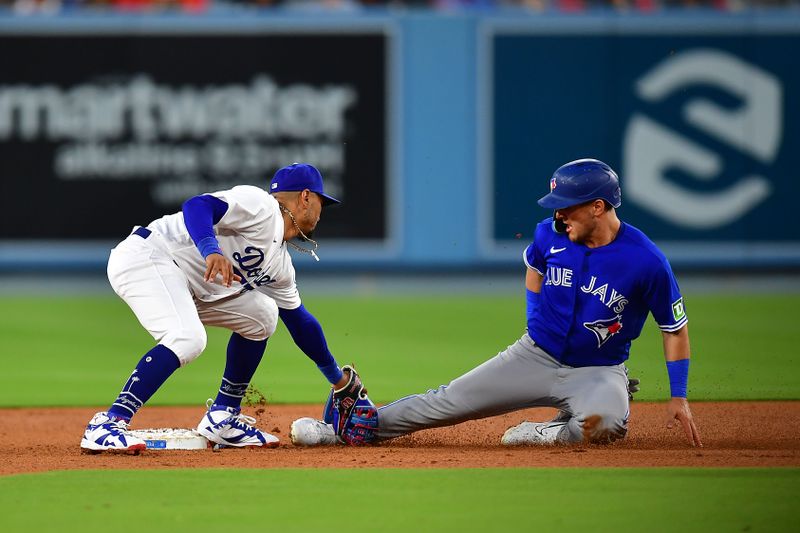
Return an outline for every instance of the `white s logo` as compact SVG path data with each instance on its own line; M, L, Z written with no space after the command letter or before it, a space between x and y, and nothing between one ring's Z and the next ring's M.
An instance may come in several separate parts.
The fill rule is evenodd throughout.
M721 156L672 131L639 112L631 118L624 136L625 193L630 199L674 224L694 229L710 229L726 225L756 206L772 193L772 185L761 175L743 176L739 182L725 189L713 192L692 191L666 179L665 172L678 167L696 180L711 181L719 177L724 163ZM697 49L676 55L658 65L637 82L636 91L643 100L656 102L692 84L704 84L717 87L729 92L742 101L742 105L734 110L726 109L704 98L691 99L683 108L683 119L691 125L764 163L773 162L781 143L782 131L782 86L775 76L726 52L709 49Z

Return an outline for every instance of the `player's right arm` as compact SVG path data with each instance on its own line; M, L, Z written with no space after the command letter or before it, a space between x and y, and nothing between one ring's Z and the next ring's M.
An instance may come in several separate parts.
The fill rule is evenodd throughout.
M540 293L543 280L542 274L528 267L526 275L526 289L535 293Z
M539 247L539 243L544 240L543 233L543 228L547 227L546 231L550 231L549 227L540 223L537 227L535 231L534 241L523 251L523 260L526 266L526 314L528 323L530 323L539 304L539 299L546 265L542 251Z
M198 195L187 200L182 207L184 222L188 232L206 263L204 278L206 282L213 283L218 274L222 277L222 284L229 288L233 281L241 282L241 278L233 272L233 267L231 263L222 253L214 232L213 226L219 222L228 210L228 204L219 198L209 195Z

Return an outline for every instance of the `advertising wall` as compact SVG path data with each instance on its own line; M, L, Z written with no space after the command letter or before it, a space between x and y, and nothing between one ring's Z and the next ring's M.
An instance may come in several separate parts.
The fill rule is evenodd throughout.
M570 29L542 31L500 26L487 32L491 69L491 131L492 249L532 231L531 202L548 192L548 178L559 165L585 156L607 161L620 174L623 191L622 218L640 228L668 251L673 260L684 258L707 264L730 262L775 264L799 253L800 241L791 204L800 192L794 157L800 145L800 99L800 80L793 51L800 49L799 34L694 28L677 25L657 32L600 26L592 31Z
M547 192L550 175L561 164L584 156L602 159L619 171L624 192L620 217L647 232L677 268L800 268L800 233L793 222L794 200L800 192L793 156L800 148L800 82L794 51L800 49L800 14L791 11L716 15L623 15L612 13L570 16L488 13L393 13L172 17L168 16L0 18L0 270L84 269L102 272L110 249L135 226L175 210L192 195L246 183L263 186L277 167L301 160L320 166L330 192L345 202L324 212L317 232L322 262L296 256L297 268L334 269L521 269L520 258L536 223L550 214L535 203Z
M381 243L387 239L387 37L380 29L369 32L329 34L311 31L254 35L199 32L134 32L57 35L0 35L0 160L2 164L2 195L0 209L0 239L122 239L134 224L146 225L152 219L179 210L182 202L191 196L249 183L263 187L277 168L295 161L313 162L326 178L326 192L350 204L369 204L370 210L328 210L318 233L328 238Z

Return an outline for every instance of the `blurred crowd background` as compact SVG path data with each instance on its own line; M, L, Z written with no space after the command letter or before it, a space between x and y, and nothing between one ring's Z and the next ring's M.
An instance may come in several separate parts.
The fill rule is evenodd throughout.
M216 9L242 8L257 9L277 8L346 11L376 8L396 9L471 10L481 10L523 9L533 11L575 13L597 10L617 10L641 12L657 12L673 9L703 9L721 11L739 11L749 9L800 7L800 0L0 0L0 10L7 10L20 15L56 13L73 10L136 12L154 12L173 11L189 13L201 13Z

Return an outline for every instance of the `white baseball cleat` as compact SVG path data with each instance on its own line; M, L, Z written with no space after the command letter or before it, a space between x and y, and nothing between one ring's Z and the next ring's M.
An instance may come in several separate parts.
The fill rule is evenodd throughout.
M110 418L107 412L97 412L88 424L80 445L82 451L89 453L97 453L105 451L120 452L132 452L137 454L146 449L145 441L132 435L128 430L128 423L122 420Z
M255 418L241 414L241 408L234 408L213 404L213 400L208 400L208 410L206 414L197 426L197 432L213 443L228 447L248 447L248 446L273 448L279 446L279 439L273 435L262 431L252 426L256 422Z
M319 420L308 417L304 417L294 421L291 426L290 437L293 444L299 446L324 446L335 445L341 443L335 432L332 425Z
M558 442L558 434L565 426L567 422L555 422L554 421L541 423L531 422L524 422L507 430L501 438L501 444L508 446L541 445L550 445Z

